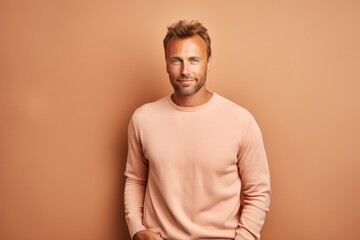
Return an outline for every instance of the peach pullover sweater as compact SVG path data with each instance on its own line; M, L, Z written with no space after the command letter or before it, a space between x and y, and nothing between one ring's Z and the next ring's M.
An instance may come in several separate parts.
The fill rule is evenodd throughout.
M125 174L126 178L125 189L125 212L128 228L132 238L137 231L148 229L161 234L162 238L169 240L218 239L226 239L247 240L260 239L260 231L269 207L270 199L270 180L267 160L260 131L253 117L248 111L232 102L214 93L211 99L205 104L194 107L181 107L174 104L169 96L152 103L145 104L134 112L128 128L128 156Z

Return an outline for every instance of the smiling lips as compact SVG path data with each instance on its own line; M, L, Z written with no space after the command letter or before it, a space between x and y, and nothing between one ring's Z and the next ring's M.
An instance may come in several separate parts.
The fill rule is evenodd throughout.
M180 79L177 81L186 83L189 82L194 81L194 79Z
M180 85L184 86L185 87L192 85L190 84L195 80L191 79L179 79L178 81Z

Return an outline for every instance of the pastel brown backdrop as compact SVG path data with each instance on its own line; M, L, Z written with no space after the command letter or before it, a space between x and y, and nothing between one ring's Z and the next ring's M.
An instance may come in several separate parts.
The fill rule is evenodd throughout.
M360 239L360 169L360 81L359 66L360 60L359 1L221 1L209 0L176 2L172 1L2 1L0 8L0 240L104 240L129 239L124 217L123 196L127 125L132 112L142 104L162 97L172 92L165 69L162 39L168 25L180 19L197 19L209 29L213 42L213 64L208 79L208 88L247 108L255 115L262 129L272 175L272 205L261 235L263 240L321 240Z

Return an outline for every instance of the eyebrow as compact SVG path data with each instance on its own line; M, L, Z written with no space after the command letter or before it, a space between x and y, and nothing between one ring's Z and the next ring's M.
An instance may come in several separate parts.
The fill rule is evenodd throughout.
M187 58L185 59L203 59L199 56L191 56ZM177 59L181 60L184 59L178 56L172 56L174 57L170 57L169 60Z

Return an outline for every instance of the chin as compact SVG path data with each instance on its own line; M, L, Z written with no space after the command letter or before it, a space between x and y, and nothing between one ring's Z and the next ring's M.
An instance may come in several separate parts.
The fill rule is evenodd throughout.
M182 89L178 89L178 91L177 91L180 95L185 96L190 96L196 93L199 89L187 89L189 90Z

